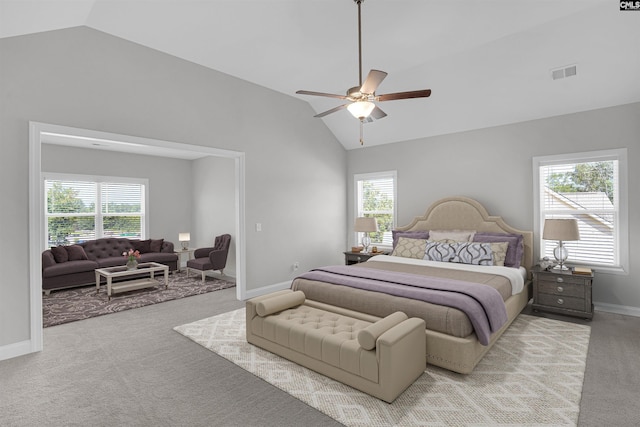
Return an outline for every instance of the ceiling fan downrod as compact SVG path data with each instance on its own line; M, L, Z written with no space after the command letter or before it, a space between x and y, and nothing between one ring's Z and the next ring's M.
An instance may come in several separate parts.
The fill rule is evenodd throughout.
M361 28L361 5L364 0L353 0L357 4L358 10L358 39L359 71L359 76L358 74L359 82L359 87L362 87L363 82L362 81L362 51Z

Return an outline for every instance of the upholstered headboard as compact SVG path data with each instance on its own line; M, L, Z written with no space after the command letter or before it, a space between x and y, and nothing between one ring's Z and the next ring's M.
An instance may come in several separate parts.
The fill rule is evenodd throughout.
M497 232L523 234L524 253L522 264L529 271L533 265L533 232L516 229L506 224L500 216L490 216L485 208L478 201L464 197L451 197L438 200L429 207L424 216L417 217L408 225L395 228L401 231L434 230L472 230L484 232Z

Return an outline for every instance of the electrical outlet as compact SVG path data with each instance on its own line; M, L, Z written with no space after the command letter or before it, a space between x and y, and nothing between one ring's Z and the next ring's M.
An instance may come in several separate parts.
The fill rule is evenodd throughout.
M295 261L297 262L294 262L293 267L293 271L297 271L299 268L299 262Z

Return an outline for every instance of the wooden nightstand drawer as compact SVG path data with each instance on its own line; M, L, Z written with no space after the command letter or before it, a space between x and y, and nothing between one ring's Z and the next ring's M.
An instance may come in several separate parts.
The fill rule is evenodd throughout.
M555 282L544 280L538 280L538 289L537 289L540 294L546 294L580 298L584 299L585 295L584 279L583 283L579 284L563 282Z
M538 294L538 298L537 303L544 306L549 307L553 307L563 309L574 310L583 312L590 311L590 307L588 308L586 307L586 303L584 298L579 298L546 294Z
M567 274L562 274L546 272L536 272L539 281L551 282L561 284L573 284L584 285L586 280L591 280L590 277L586 277L582 276Z

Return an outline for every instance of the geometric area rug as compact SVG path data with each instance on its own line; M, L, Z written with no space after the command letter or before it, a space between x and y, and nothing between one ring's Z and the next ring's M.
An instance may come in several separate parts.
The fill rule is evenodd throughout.
M589 326L521 314L488 352L470 375L463 375L429 365L421 377L393 402L389 404L250 344L245 341L245 308L173 328L178 332L262 379L347 426L469 426L524 425L573 426L577 424L590 332Z
M106 285L101 285L100 293L96 293L95 285L53 291L48 295L42 295L43 315L43 327L47 327L103 315L201 294L236 286L234 282L207 276L203 285L200 274L186 276L186 270L174 272L168 276L169 286L165 290L163 274L156 275L157 285L153 287L114 294L110 301L106 294Z

